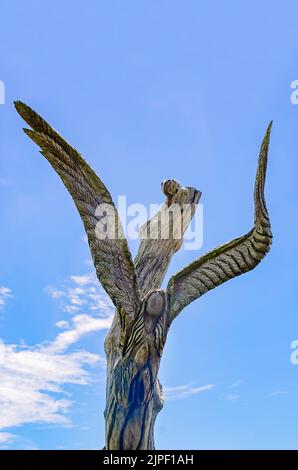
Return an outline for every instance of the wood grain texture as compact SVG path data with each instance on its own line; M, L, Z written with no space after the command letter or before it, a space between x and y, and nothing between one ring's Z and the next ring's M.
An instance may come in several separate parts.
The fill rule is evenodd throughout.
M268 212L266 206L264 194L264 190L266 175L268 152L271 128L272 123L270 123L263 141L260 152L256 178L254 196L255 212L254 225L253 229L243 236L216 248L192 263L170 279L167 290L169 295L170 313L170 322L190 303L209 291L229 280L235 277L245 273L255 268L266 255L269 251L272 240L272 236Z
M141 297L145 296L152 290L160 288L172 257L181 247L184 233L189 225L199 202L201 196L201 192L195 188L191 187L184 188L179 185L179 189L175 195L167 195L167 199L155 216L150 219L140 230L141 241L137 255L134 261L140 287ZM176 234L174 218L168 229L169 234L169 238L162 238L163 232L168 232L164 226L168 220L167 216L173 207L175 210L173 215L181 218L182 224L177 226L179 233ZM149 236L154 233L155 239Z
M20 102L15 102L16 110L33 130L24 129L25 133L40 147L42 153L59 175L72 197L78 210L84 225L94 264L98 278L110 297L117 309L123 316L128 315L133 319L140 307L140 296L136 273L127 242L123 234L123 230L114 204L111 195L103 183L79 153L72 147L43 119L28 106ZM114 209L115 225L120 229L116 239L99 239L96 235L95 229L100 220L96 213L97 208L104 203Z
M171 278L166 290L160 288L172 257L181 247L184 233L192 219L201 195L200 191L191 187L183 187L174 179L162 182L162 187L166 200L158 212L142 227L140 248L133 263L119 220L118 215L110 194L100 179L76 150L72 147L43 119L25 104L16 101L16 109L32 129L25 129L26 134L40 147L42 153L59 175L72 197L83 221L98 278L115 305L116 311L112 325L105 339L105 350L107 361L105 424L105 448L112 450L154 449L154 426L157 415L162 408L164 401L162 387L157 378L163 351L171 323L184 308L202 295L229 280L254 269L269 251L272 240L271 227L264 194L271 123L268 128L261 147L256 177L254 195L255 214L253 227L248 233L211 251L193 262ZM119 232L115 239L101 239L97 238L96 225L100 221L95 209L102 204L112 205ZM169 228L169 235L164 237L164 228ZM171 211L170 225L166 216Z

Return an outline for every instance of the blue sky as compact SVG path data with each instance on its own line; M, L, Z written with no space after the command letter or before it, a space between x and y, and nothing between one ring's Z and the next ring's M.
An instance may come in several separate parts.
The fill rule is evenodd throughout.
M252 225L253 205L252 194L259 146L269 120L273 119L266 194L275 238L271 253L256 270L221 286L189 306L175 322L169 335L159 376L169 398L158 418L156 429L156 448L244 449L249 448L298 448L297 416L298 367L290 363L291 341L298 339L296 270L297 256L297 149L298 107L290 103L291 81L298 79L297 2L286 0L278 4L267 1L236 2L160 1L89 1L82 4L70 2L1 1L0 61L0 79L5 83L5 104L0 105L0 245L1 249L0 294L0 444L2 448L90 449L103 447L104 373L103 342L112 309L94 278L81 221L61 181L22 131L23 124L11 102L20 98L39 112L85 156L114 195L126 195L129 203L161 203L160 180L174 177L201 190L204 207L204 243L200 252L180 251L172 261L169 276L205 251L246 232ZM133 241L131 248L134 254L138 245Z

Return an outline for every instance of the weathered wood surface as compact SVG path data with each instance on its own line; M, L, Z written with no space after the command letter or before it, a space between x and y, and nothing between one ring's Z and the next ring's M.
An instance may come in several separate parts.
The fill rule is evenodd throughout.
M86 231L93 260L98 278L115 305L116 311L112 326L105 340L105 349L107 360L107 376L105 417L106 429L105 449L154 449L154 425L156 417L163 405L162 388L157 378L160 362L170 325L177 315L190 303L219 285L256 267L269 251L272 239L270 222L264 196L264 190L271 125L269 125L260 150L254 193L255 215L253 227L247 234L217 248L196 260L171 278L166 289L160 288L171 259L175 252L181 248L183 234L190 222L201 195L195 188L183 188L176 180L167 180L161 184L167 199L156 215L142 228L140 247L134 263L132 258L119 221L118 215L110 194L100 179L77 151L73 148L37 114L22 102L16 102L16 109L33 130L25 129L26 134L39 145L41 151L61 178L71 195L82 219ZM101 220L96 211L100 204L112 205L119 230L116 239L99 239L96 234L96 226ZM163 215L175 208L168 238L163 238ZM155 234L153 238L146 236L151 232ZM180 220L181 213L183 222L181 227ZM179 225L174 224L179 218Z
M172 195L166 185L163 185L166 201L156 215L141 228L141 243L135 260L135 264L142 300L142 308L131 330L123 333L119 316L115 315L112 326L105 340L105 348L107 360L107 404L105 412L106 426L106 449L154 449L154 437L153 433L156 416L163 406L163 399L162 388L157 376L163 349L166 339L169 325L168 320L167 295L161 288L162 282L173 254L181 247L182 238L193 216L201 195L200 191L190 187L186 188L181 187L179 183L175 182L176 193ZM175 213L179 222L175 228L172 223L169 230L170 238L162 238L163 222L168 220L166 216L167 211L175 205ZM149 238L149 234L157 238ZM175 181L170 179L167 183Z

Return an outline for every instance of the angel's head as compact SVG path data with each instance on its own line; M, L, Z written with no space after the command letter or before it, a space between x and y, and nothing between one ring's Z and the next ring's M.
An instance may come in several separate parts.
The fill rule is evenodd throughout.
M185 187L180 184L177 180L173 179L163 180L161 184L162 190L165 195L167 199L166 202L168 206L171 206L173 203L181 205L186 204L198 204L201 196L201 192L191 187Z
M170 180L163 180L161 183L162 190L167 197L172 197L177 193L181 186L179 182L177 180L173 179L168 179Z

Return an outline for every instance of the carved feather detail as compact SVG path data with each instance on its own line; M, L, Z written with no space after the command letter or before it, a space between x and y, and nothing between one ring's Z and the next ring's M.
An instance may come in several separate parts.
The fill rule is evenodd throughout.
M184 307L210 290L231 279L255 268L266 255L269 251L272 240L272 236L269 217L265 202L264 191L270 135L272 123L270 123L261 146L255 184L254 198L255 212L254 227L247 234L228 243L220 246L209 252L186 267L170 279L167 289L169 300L169 308L170 322L174 319Z
M140 305L140 297L138 284L134 266L127 242L124 236L117 212L111 196L104 184L79 153L72 147L43 119L28 106L18 101L15 105L18 112L21 116L33 130L24 129L25 133L41 148L41 152L59 175L72 197L79 212L85 228L94 264L98 278L118 310L132 318L138 313ZM96 215L96 209L103 204L107 204L114 209L115 224L118 229L118 235L113 239L99 239L96 235L96 226L100 221L100 217Z

